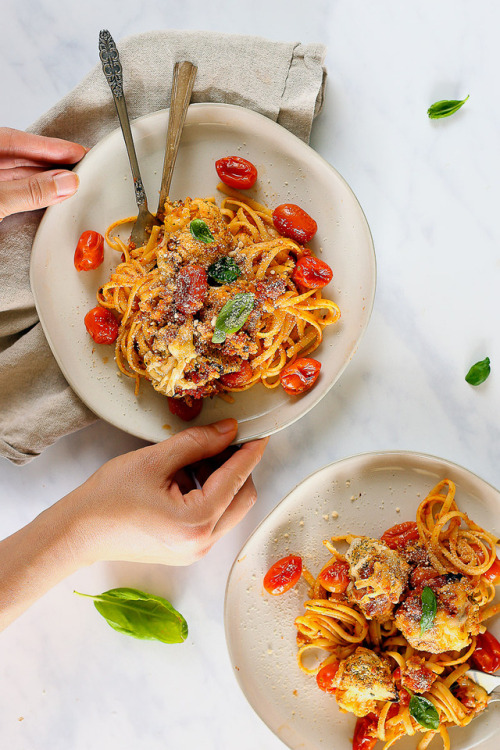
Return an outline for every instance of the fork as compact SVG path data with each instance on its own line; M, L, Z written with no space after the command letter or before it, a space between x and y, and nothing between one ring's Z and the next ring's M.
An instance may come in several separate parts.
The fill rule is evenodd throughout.
M152 227L161 223L148 209L147 197L144 189L132 135L123 87L122 67L114 40L108 30L101 30L99 36L99 53L104 74L111 90L119 119L132 171L134 185L135 197L138 209L138 216L132 228L131 241L137 247L144 245L147 241Z
M500 701L500 676L491 675L478 670L470 669L465 674L486 691L490 696L489 703Z
M182 131L194 84L197 71L197 67L189 61L175 63L173 77L165 155L157 214L158 218L163 218L165 209L165 202L168 196Z

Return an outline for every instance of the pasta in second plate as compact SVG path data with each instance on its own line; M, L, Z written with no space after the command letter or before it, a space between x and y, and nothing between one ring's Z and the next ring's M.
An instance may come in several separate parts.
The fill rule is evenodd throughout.
M485 621L500 611L500 605L494 603L495 588L500 582L500 564L495 551L496 537L475 524L455 503L455 483L444 478L418 507L416 521L399 524L385 532L380 539L347 534L333 537L324 543L332 556L316 576L302 566L301 558L294 554L277 562L266 574L263 584L270 594L279 594L293 586L302 573L310 587L305 613L296 618L299 667L306 673L315 677L319 688L333 694L341 711L353 713L358 717L353 742L353 750L370 750L379 739L387 749L402 736L424 732L417 749L424 750L435 735L440 735L447 750L451 747L447 727L466 725L488 705L488 694L465 674L472 667L492 673L500 668L500 644L486 628ZM310 662L319 648L328 654L319 664ZM344 553L337 551L338 542L349 545Z

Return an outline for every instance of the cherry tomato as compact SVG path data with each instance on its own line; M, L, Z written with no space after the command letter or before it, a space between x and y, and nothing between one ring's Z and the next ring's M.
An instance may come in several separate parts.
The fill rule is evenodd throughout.
M332 685L332 682L339 668L339 662L335 661L322 667L318 672L316 676L317 685L322 691L330 693L335 693L337 688Z
M353 750L372 750L377 740L376 731L377 729L378 719L376 715L371 713L366 716L358 719L356 723L353 741Z
M477 636L476 648L472 655L471 659L473 666L482 671L492 674L500 669L500 643L488 630L484 633Z
M419 539L419 535L416 522L404 522L395 525L386 531L381 537L381 541L385 543L390 549L401 549L405 547L409 541L415 541Z
M280 381L285 391L291 395L298 395L310 389L314 384L318 378L321 367L321 363L314 359L310 358L299 358L292 363L286 366L280 373Z
M281 204L274 209L272 216L274 225L280 234L286 237L290 238L303 245L310 241L317 231L317 225L314 219L310 216L301 208L294 204Z
M84 323L88 332L95 342L99 344L112 344L117 339L119 328L119 323L113 314L109 309L98 306L89 311L84 318Z
M299 258L292 274L292 280L297 284L308 289L317 289L322 288L330 282L333 276L332 270L328 264L313 256L309 255Z
M405 688L401 687L399 690L399 704L404 707L408 706L410 702L411 698L411 694Z
M243 360L239 371L233 373L229 373L221 376L220 380L223 385L230 388L234 388L241 387L251 379L253 375L253 370L247 360Z
M102 264L104 257L104 237L95 231L84 231L78 241L74 257L74 264L77 271L85 271L94 270Z
M203 398L195 399L189 398L190 403L184 398L177 398L167 397L168 404L170 412L184 421L191 421L199 415L203 406Z
M297 583L300 578L302 570L302 561L301 557L294 555L289 555L273 564L264 577L263 585L267 592L272 595L281 595L293 587Z
M319 575L319 580L324 589L333 593L343 593L347 588L350 580L349 577L349 566L347 562L340 560L338 560L321 571Z
M430 581L440 576L439 572L429 567L417 567L411 572L410 583L412 588L418 589L422 588Z
M257 169L252 163L243 158L236 156L230 156L219 159L215 164L217 173L222 182L230 187L237 189L247 189L252 187L256 181L257 177Z
M490 582L495 583L500 583L500 560L496 556L490 568L483 574L483 577Z
M206 272L201 266L194 264L181 267L176 279L177 284L174 296L174 300L177 310L186 315L195 313L202 308L204 300L208 292L208 285Z
M387 713L386 717L386 721L387 721L397 715L399 711L399 704L397 703L392 703Z

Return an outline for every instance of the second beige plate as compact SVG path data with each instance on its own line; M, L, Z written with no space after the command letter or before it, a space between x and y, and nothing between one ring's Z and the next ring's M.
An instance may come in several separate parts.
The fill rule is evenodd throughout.
M272 597L263 590L262 580L271 564L289 553L301 554L307 568L316 575L330 556L321 541L333 535L347 532L378 537L395 523L415 520L417 506L437 482L448 476L457 486L456 502L478 524L500 536L500 492L463 468L442 459L415 453L389 452L359 455L333 463L304 480L276 507L253 533L234 562L227 584L225 611L226 638L235 675L247 699L258 714L284 743L295 750L351 750L356 716L340 713L334 697L318 690L314 677L302 673L297 664L294 619L304 612L303 604L307 597L307 583L302 579L296 587L282 596ZM452 750L463 750L479 744L486 750L496 750L498 742L494 737L498 724L497 703L466 727L450 729ZM415 748L420 737L404 738L394 746L401 750ZM487 626L500 638L500 617Z

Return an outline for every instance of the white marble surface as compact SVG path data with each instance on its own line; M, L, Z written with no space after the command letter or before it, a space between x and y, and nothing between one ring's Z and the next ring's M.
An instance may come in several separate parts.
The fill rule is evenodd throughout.
M314 0L255 0L248 4L218 0L186 0L182 3L109 1L2 0L2 19L0 123L23 129L73 87L96 61L97 31L109 27L116 39L140 31L161 27L210 29L326 43L329 75L325 108L313 127L312 146L345 176L364 208L374 236L378 266L378 288L372 320L354 360L321 405L295 425L272 438L264 461L255 473L260 499L245 521L200 562L187 570L124 564L94 565L58 586L2 634L0 641L0 719L2 746L14 750L207 748L280 750L284 746L253 713L237 687L226 652L223 625L224 584L232 560L251 530L300 479L332 460L355 453L383 449L409 449L437 455L461 464L500 488L500 339L499 335L500 239L498 200L500 193L500 98L498 91L500 7L492 0L472 3L467 0ZM24 468L0 462L0 534L6 536L85 479L105 459L138 446L139 441L101 423L62 440ZM125 638L108 628L87 601L72 596L72 589L97 592L120 584L164 593L188 618L191 633L185 645L169 647ZM462 98L469 93L471 99L455 117L432 123L425 115L428 105L441 98ZM463 381L470 364L489 355L493 368L489 380L476 390Z

